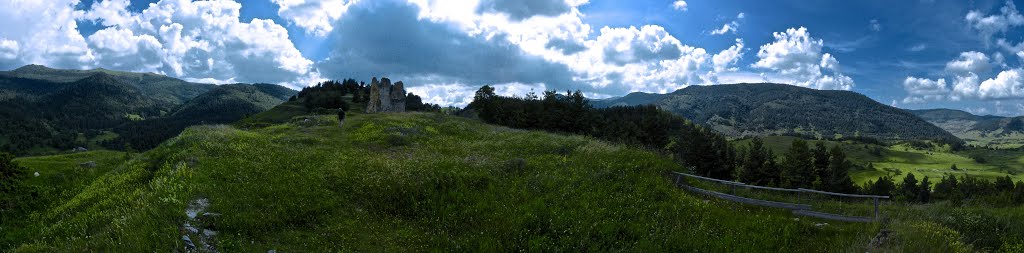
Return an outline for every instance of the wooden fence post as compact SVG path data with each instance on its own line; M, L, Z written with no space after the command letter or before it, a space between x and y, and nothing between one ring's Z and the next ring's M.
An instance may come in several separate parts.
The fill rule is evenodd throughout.
M879 198L875 197L874 200L874 212L875 220L878 221L879 215Z

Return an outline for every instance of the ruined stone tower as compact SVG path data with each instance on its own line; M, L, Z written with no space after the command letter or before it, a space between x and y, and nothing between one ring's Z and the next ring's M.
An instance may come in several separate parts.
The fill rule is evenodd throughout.
M381 78L379 82L375 76L371 81L370 90L370 97L366 109L367 113L388 112L405 112L405 91L403 82L397 82L393 86L388 78Z

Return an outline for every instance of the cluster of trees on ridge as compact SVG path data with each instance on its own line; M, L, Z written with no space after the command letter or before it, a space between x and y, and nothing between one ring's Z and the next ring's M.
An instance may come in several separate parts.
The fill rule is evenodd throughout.
M302 104L310 111L320 108L325 109L341 109L348 112L350 108L349 102L362 104L367 102L370 98L370 87L363 82L358 82L353 79L344 79L342 82L331 80L318 83L313 86L303 88L299 93L289 99L289 101L296 101L301 100ZM410 92L406 96L406 111L440 111L441 107L437 104L423 103L421 97ZM351 94L352 98L347 101L344 97Z
M695 124L679 116L663 111L652 105L626 106L619 106L607 108L594 108L586 100L580 91L568 92L563 96L553 91L545 91L542 98L531 92L524 97L513 96L509 97L496 95L492 87L484 86L475 93L473 102L468 105L464 111L475 114L484 122L518 128L543 130L591 136L609 141L646 147L671 153L677 159L686 165L694 167L698 174L718 178L732 178L736 154L725 137L711 130Z

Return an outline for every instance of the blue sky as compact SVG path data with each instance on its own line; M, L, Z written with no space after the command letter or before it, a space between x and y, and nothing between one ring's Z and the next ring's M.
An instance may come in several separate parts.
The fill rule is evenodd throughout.
M244 82L278 83L297 88L324 79L387 77L402 80L432 103L463 105L474 90L484 84L495 85L502 94L519 94L546 89L579 89L593 97L620 96L632 91L667 92L688 86L768 80L819 89L839 89L860 92L882 103L904 108L955 108L981 114L1024 115L1024 73L1023 64L1024 18L1013 1L988 0L964 1L923 0L901 1L743 1L739 0L633 1L575 0L267 0L240 1L220 0L194 2L187 0L63 0L30 2L2 0L1 22L23 28L0 31L0 68L9 69L32 63L67 68L103 68L160 73L189 80L217 83Z

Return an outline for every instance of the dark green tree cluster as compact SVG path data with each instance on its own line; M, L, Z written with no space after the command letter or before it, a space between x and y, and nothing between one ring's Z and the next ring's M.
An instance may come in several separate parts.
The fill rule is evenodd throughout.
M23 168L13 161L14 155L4 152L0 153L0 195L5 195L15 191L19 182L25 175L25 169Z
M928 203L931 199L931 185L930 178L926 176L919 182L918 181L913 173L908 173L904 178L903 182L900 184L892 194L895 195L896 199L900 201L922 203Z
M775 160L775 157L772 151L766 147L760 138L753 138L750 144L745 147L741 147L738 152L739 156L739 167L738 178L740 182L757 185L766 186L780 186L782 182L781 174L779 166Z
M441 109L440 105L427 103L423 103L422 99L421 97L410 92L406 97L406 111L421 111L440 112Z
M329 109L338 109L349 110L349 102L354 103L366 103L369 99L370 87L362 82L358 82L353 79L346 79L340 82L331 80L318 83L316 85L304 88L295 96L290 99L291 101L300 100L308 110L314 110L318 108ZM423 103L422 98L415 94L409 92L406 96L406 111L440 111L441 107L435 104ZM352 95L352 99L345 99L344 96Z
M984 204L996 206L1003 206L1024 204L1024 181L1014 183L1009 176L999 177L992 181L966 175L960 177L950 174L944 175L933 187L929 177L925 177L919 181L913 173L906 175L900 184L895 184L893 178L889 176L885 176L874 181L869 181L864 187L867 194L894 196L895 200L913 203L927 203L937 201L948 201L958 204L969 201L975 204Z
M358 94L368 87L361 86L353 79L346 79L341 82L331 80L318 83L316 85L304 88L296 95L296 99L301 99L304 105L309 111L317 108L332 109L348 109L348 103L343 97L349 94Z
M811 188L825 191L847 193L856 193L859 189L853 183L849 175L849 171L853 165L848 161L844 152L838 145L829 150L822 142L818 142L813 150L809 147L806 141L799 139L793 141L789 150L782 157L781 163L776 161L774 154L763 142L760 138L753 138L748 146L740 148L738 159L739 172L737 177L742 182L756 185L791 188Z
M510 97L496 95L492 87L484 86L475 93L473 102L468 105L465 111L473 111L482 120L488 123L526 129L532 129L586 135L615 142L642 146L669 151L686 166L693 167L697 174L718 178L731 179L733 175L734 151L723 136L687 121L683 118L661 110L654 106L611 107L598 109L591 106L580 91L568 92L564 95L551 91L545 91L542 98L531 93L523 97L514 96Z

